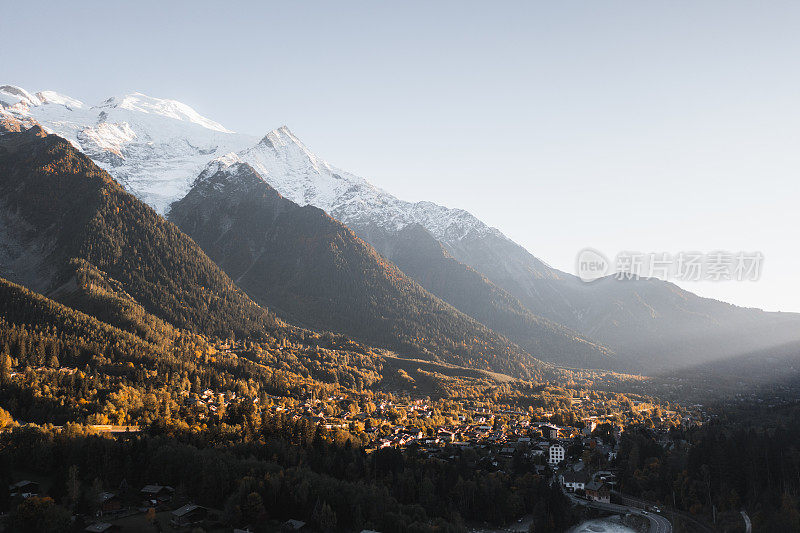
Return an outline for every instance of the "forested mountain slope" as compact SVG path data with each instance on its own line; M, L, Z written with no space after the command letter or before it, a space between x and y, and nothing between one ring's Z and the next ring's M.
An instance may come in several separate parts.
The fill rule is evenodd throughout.
M373 235L373 240L381 253L424 287L458 309L512 340L528 351L545 360L568 366L586 368L615 368L619 363L612 351L555 322L532 313L516 298L496 285L483 275L453 258L446 250L425 228L418 224L412 224L397 232L382 233L381 239Z
M430 359L525 376L541 364L527 352L431 294L354 235L352 231L317 208L310 206L301 207L280 195L249 166L233 158L214 162L202 173L186 197L172 205L169 218L198 243L253 299L270 307L291 321L315 329L333 330L372 343Z
M38 291L73 300L80 299L79 273L91 270L106 283L118 285L117 292L138 303L148 312L178 327L215 335L261 335L281 326L281 322L246 296L202 251L196 244L145 204L128 193L107 174L65 140L54 135L46 135L37 125L27 131L0 135L0 274Z

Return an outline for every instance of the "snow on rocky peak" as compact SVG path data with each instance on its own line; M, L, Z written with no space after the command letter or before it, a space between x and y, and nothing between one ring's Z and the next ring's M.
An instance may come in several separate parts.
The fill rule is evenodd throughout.
M36 94L42 104L54 104L61 105L68 108L75 109L79 109L84 107L83 102L65 95L52 91L41 91Z
M207 176L215 174L220 171L228 168L235 164L242 163L242 161L234 151L214 159L208 163L203 171L198 178L200 180L203 176Z
M182 197L210 159L251 146L257 142L257 138L232 132L215 122L199 114L189 106L176 101L154 98L138 93L108 99L96 106L86 106L78 100L52 91L44 91L33 94L17 86L0 86L0 107L18 118L33 118L48 131L64 137L117 179L129 190L163 214L171 202Z
M119 97L111 97L97 107L112 107L145 113L158 115L182 121L188 121L208 129L225 133L234 133L220 124L201 115L189 106L178 101L151 97L138 92Z
M436 238L446 244L456 242L471 232L491 232L499 235L499 231L489 227L466 211L448 208L429 202L407 202L397 198L360 177L334 167L311 152L287 127L283 126L270 132L255 146L239 152L241 159L249 164L273 187L283 196L301 205L313 205L322 209L343 222L354 227L375 225L387 231L397 231L410 224L417 223L429 230Z
M22 88L11 85L4 85L0 87L0 106L7 109L16 106L19 111L46 104L57 104L72 108L81 108L85 105L78 100L54 91L39 91L35 95Z
M52 91L44 91L34 94L16 86L0 86L0 107L19 118L33 118L49 131L66 138L124 185L129 190L164 215L172 202L183 197L209 162L224 156L216 161L217 168L235 163L229 154L234 152L282 195L300 205L314 205L352 227L376 227L394 232L410 224L419 223L445 244L454 244L471 232L501 234L465 211L447 208L428 202L407 202L397 198L360 177L334 167L314 154L285 126L269 132L262 139L232 132L220 124L202 116L188 105L172 100L155 98L139 93L110 98L95 106L88 107L78 100Z
M229 177L233 177L237 175L240 168L249 166L242 161L236 153L230 152L209 162L193 183L192 188L198 185L208 181L220 172L224 172Z
M241 160L237 154L233 152L210 161L194 182L189 195L197 195L204 197L212 193L216 195L221 194L226 201L235 202L243 201L250 198L252 194L263 194L265 187L273 191L276 196L280 196L278 192L271 188L262 177L247 163Z
M0 87L0 106L8 110L12 109L18 112L25 112L31 107L37 106L41 104L40 98L19 87L11 85L4 85Z

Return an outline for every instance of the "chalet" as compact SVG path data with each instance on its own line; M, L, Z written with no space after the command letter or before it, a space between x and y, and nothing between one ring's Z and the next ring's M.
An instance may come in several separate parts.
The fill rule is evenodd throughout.
M610 503L610 486L602 481L593 481L585 485L586 497L591 500L606 503Z
M574 471L568 471L561 474L560 479L561 484L568 490L573 492L577 490L584 490L589 480L588 475L583 471L576 472Z
M121 502L119 497L115 493L109 492L102 492L97 495L96 502L101 513L107 513L117 511L121 508Z
M26 498L38 495L40 491L40 487L39 483L27 480L23 480L8 486L8 489L11 497L19 497Z
M140 494L147 504L157 505L159 503L167 502L171 500L174 489L168 486L152 485L147 485L141 489Z
M184 527L190 527L204 521L208 515L208 510L205 508L195 504L187 504L171 512L171 518L170 522L173 526L181 528Z

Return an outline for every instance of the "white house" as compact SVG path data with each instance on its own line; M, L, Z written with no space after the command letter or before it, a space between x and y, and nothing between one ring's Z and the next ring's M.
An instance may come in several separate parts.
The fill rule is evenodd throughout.
M569 471L563 473L560 477L561 484L567 489L571 491L584 490L586 485L589 481L588 475L583 471L577 472L573 471Z
M565 448L560 444L554 444L549 447L548 456L548 463L552 465L556 465L563 461L565 457Z

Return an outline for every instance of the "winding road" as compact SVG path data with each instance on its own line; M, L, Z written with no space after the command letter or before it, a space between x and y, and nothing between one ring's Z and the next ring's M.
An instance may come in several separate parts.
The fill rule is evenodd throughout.
M659 514L647 512L635 507L632 507L610 503L606 503L587 500L578 497L571 493L564 492L574 504L622 514L630 513L645 517L650 523L649 533L672 533L672 526L669 520Z
M740 513L745 523L746 531L746 533L752 533L752 523L750 518L745 510L744 509L740 511Z

